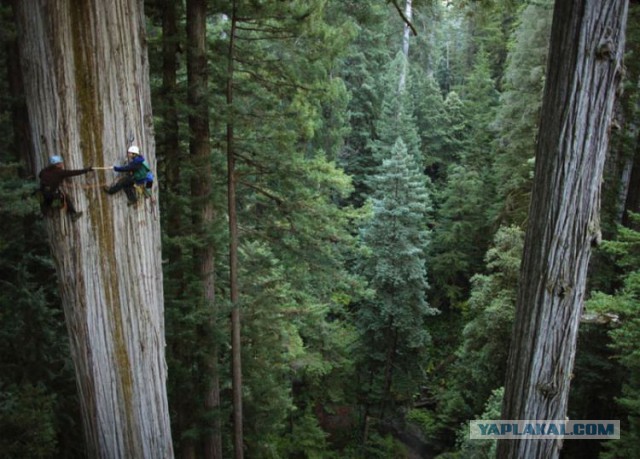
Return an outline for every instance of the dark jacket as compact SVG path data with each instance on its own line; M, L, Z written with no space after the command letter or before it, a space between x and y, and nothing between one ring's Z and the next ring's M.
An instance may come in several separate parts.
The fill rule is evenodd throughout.
M77 170L68 170L60 168L55 165L50 165L40 171L39 176L41 188L51 192L57 191L58 188L63 181L68 177L80 175L90 172L93 168L88 168Z

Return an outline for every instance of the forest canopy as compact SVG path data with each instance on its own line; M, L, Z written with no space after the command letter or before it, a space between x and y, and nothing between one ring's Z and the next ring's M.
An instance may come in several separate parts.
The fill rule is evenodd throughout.
M95 267L107 280L129 273L112 291L128 292L117 300L104 292L105 334L140 330L142 348L127 348L132 363L137 352L162 369L152 385L171 422L167 439L177 457L324 458L495 457L497 442L469 440L468 421L501 418L527 232L533 226L531 208L547 74L554 12L553 0L432 1L424 0L147 1L119 1L142 14L124 19L129 34L100 37L105 48L54 49L58 56L95 67L99 81L117 80L114 107L99 106L113 116L112 131L90 132L86 98L105 101L100 85L77 71L77 121L56 119L56 128L37 139L42 122L31 112L28 51L16 1L0 3L0 133L5 141L0 160L0 457L82 458L95 453L80 369L78 313L99 321L101 301L69 303L76 288L89 291L101 284L67 279L55 244L66 243L73 270L95 254L85 235L96 235L100 248L113 254ZM613 106L599 199L599 238L593 243L569 393L568 419L620 419L620 441L574 440L564 442L563 458L633 458L640 438L640 362L636 348L640 331L640 176L638 88L640 40L638 3L629 1L624 66ZM65 220L64 210L41 211L39 172L54 154L66 159L66 169L94 168L93 172L68 179L62 186L68 200L84 212L77 221ZM102 190L118 181L130 145L139 147L154 180L133 205L122 192L109 196ZM114 41L128 36L133 71L146 73L139 81L116 75L100 55L120 56ZM62 83L51 91L63 94L65 65L52 58L50 70ZM100 17L88 2L86 9L69 7L73 18ZM130 244L143 246L135 263L124 262ZM117 88L133 88L140 106L128 107L130 94ZM126 383L115 349L115 375ZM78 122L77 140L69 133Z

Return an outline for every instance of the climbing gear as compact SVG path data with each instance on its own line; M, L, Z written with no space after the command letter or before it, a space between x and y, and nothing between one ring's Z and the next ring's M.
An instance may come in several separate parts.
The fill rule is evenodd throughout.
M152 196L151 191L152 183L148 182L144 184L135 184L134 187L136 191L138 198L149 198Z
M66 197L59 189L53 190L49 187L44 185L34 192L39 203L41 212L45 216L52 216L55 211L66 210L68 207Z
M127 174L112 185L102 187L103 191L109 194L114 194L123 189L127 197L127 206L135 206L140 200L150 198L153 205L155 203L151 191L153 186L154 176L148 163L140 153L140 149L137 145L133 145L134 136L130 134L128 139L129 145L126 152L136 157L134 158L129 158L126 164L122 166L113 166L114 171L119 172L127 172ZM112 169L107 167L97 167L94 169ZM127 170L129 167L135 170Z
M138 169L134 172L133 176L134 180L138 183L145 182L153 182L153 175L148 164L145 159Z
M50 157L49 162L50 165L54 165L62 163L63 161L62 157L57 155L55 155Z
M66 207L65 195L58 189L53 190L48 186L40 186L38 199L41 200L41 204L51 208L62 208Z

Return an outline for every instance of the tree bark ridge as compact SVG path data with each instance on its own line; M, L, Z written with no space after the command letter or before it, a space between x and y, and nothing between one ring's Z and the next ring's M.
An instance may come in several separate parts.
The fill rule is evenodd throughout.
M157 200L144 200L135 208L127 208L123 196L106 196L98 186L81 187L82 183L93 183L114 179L113 172L97 172L71 179L70 197L85 216L73 223L63 212L47 220L46 227L56 266L78 383L87 449L90 457L119 457L164 458L173 457L165 384L163 296L160 233ZM37 170L43 167L50 155L61 154L68 169L116 164L124 158L129 133L133 133L147 160L155 171L155 156L144 27L143 2L139 0L115 0L110 2L25 0L16 3L23 73L34 142L34 163Z
M624 47L624 30L627 12L627 2L622 0L582 0L570 2L556 2L539 138L536 153L536 169L521 271L516 313L502 413L503 420L564 420L575 353L577 334L584 298L592 243L599 233L600 186L609 136L609 129ZM499 441L498 458L557 458L562 444L555 440Z

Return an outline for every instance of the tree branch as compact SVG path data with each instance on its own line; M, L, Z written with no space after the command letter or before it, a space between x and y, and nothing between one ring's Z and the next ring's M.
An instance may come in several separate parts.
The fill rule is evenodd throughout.
M252 189L257 192L269 198L274 201L279 205L282 205L284 201L279 197L268 191L262 188L245 181L241 181L240 183L245 186Z
M397 0L387 0L392 3L395 8L405 24L410 28L414 35L414 37L418 35L417 31L413 25L405 15L401 8L400 7L397 3Z

